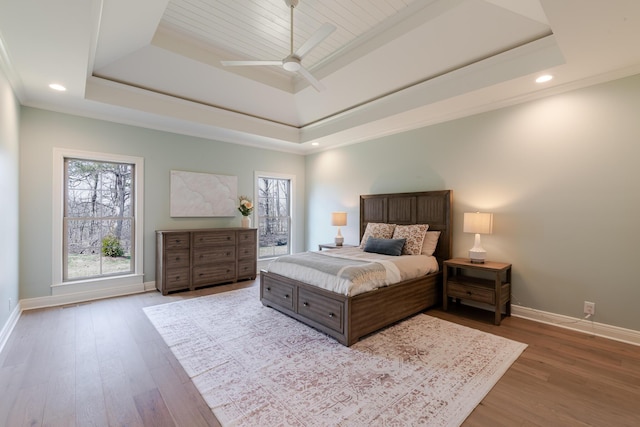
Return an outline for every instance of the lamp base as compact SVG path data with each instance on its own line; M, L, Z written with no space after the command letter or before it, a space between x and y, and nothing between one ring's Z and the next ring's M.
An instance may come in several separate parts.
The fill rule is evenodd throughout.
M335 245L338 246L342 246L344 241L344 239L341 233L340 227L338 226L337 234L335 238Z
M485 263L486 255L486 251L480 251L472 249L473 250L469 250L469 259L471 263L477 264L481 264Z
M469 258L471 263L482 264L485 262L486 256L486 252L481 244L480 234L476 233L475 238L474 246L469 251Z

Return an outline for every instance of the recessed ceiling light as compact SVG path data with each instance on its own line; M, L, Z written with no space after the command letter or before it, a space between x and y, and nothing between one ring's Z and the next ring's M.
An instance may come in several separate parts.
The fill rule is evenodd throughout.
M317 142L312 142L311 145L313 146L317 146L320 144Z
M67 90L66 87L65 87L61 85L56 83L53 83L49 85L50 88L57 91L65 91Z
M536 81L538 83L544 83L549 81L553 79L553 77L554 76L546 74L548 75L543 75L537 78Z

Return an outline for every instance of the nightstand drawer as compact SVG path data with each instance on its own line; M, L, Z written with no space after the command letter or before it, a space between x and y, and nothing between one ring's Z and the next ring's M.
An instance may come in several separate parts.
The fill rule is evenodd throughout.
M495 304L495 294L494 289L492 289L454 282L455 281L449 281L447 287L447 295L456 298L468 299L489 304Z

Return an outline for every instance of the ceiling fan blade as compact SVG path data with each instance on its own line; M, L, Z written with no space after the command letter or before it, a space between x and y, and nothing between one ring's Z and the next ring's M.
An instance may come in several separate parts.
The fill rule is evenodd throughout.
M222 66L251 66L272 65L277 65L282 66L283 63L282 60L234 60L230 61L221 61Z
M297 49L294 55L301 59L331 34L336 28L333 24L325 23L302 45Z
M298 72L310 83L318 92L320 92L326 89L324 85L311 74L306 68L302 67L301 66Z

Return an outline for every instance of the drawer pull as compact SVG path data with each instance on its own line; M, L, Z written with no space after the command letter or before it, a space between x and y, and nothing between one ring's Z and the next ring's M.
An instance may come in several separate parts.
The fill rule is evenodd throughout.
M334 313L329 313L329 317L332 318L334 317Z
M176 261L180 261L181 258L180 257L176 257L175 259Z
M228 252L227 251L226 256L230 256L230 252Z
M471 291L467 291L467 295L471 296L472 294L472 292Z
M289 297L288 293L287 295L286 293L284 296L285 299L288 299Z
M272 288L268 287L265 289L270 292L272 290L270 289Z
M179 244L180 242L181 244L181 240L176 240L175 243Z
M308 307L309 303L308 305L308 302L303 302L303 306Z

